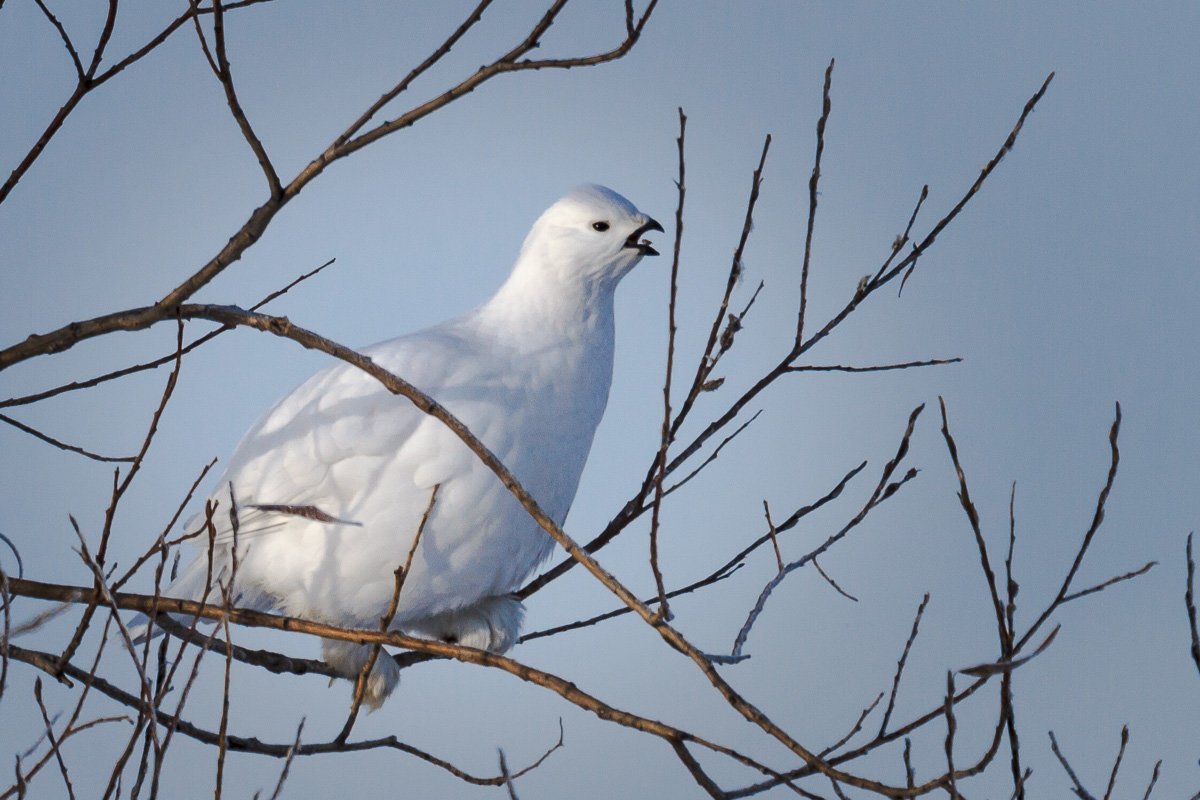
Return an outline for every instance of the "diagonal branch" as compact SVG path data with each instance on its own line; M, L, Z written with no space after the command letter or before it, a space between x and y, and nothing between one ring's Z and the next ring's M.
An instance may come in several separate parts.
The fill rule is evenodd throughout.
M439 96L353 139L333 144L302 169L298 175L254 210L248 219L213 258L153 305L116 312L72 323L44 334L35 334L0 351L0 370L33 357L65 351L81 341L117 331L133 331L146 329L172 314L174 308L185 301L241 257L264 233L278 212L332 163L389 134L410 126L501 74L552 67L563 68L600 64L621 58L636 44L658 1L652 0L636 23L617 47L603 53L582 58L533 61L516 60L538 44L538 38L550 25L566 0L558 0L522 43L493 63L479 70ZM196 12L190 9L185 20Z

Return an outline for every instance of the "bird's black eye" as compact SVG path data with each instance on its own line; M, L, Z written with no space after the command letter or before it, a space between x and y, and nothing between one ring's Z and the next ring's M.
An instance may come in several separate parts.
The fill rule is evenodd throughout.
M597 221L592 223L592 228L599 232L603 232L608 230L610 226L607 221Z

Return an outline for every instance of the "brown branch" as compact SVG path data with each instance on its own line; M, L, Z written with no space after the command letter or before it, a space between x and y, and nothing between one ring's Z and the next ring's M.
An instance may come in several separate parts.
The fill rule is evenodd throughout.
M416 757L446 771L465 782L477 785L501 785L501 778L481 778L454 767L451 763L401 741L394 736L348 743L338 746L328 743L304 745L264 743L256 738L229 735L228 746L231 751L252 753L286 759L289 754L304 756L331 753L356 752L379 749L394 749ZM79 680L87 680L99 692L124 705L135 708L141 707L141 702L137 697L102 679L68 663L63 668L65 673ZM202 743L213 745L217 744L217 734L203 729L155 707L152 712L160 725L176 724L180 733ZM49 672L55 659L49 654L24 649L10 644L8 648L12 658L38 667ZM11 791L0 795L1 800L16 792Z
M22 423L4 414L0 414L0 422L4 422L53 446L62 450L75 453L96 461L111 463L115 462L124 463L134 462L135 457L131 456L116 457L112 456L106 456L89 451L81 447L65 443Z
M954 700L955 690L952 672L947 672L947 690L944 705L944 712L947 730L944 745L949 782L947 788L950 800L959 800L960 796L957 790L953 754L954 739L957 727L957 722L954 713Z
M63 393L92 387L98 384L174 362L177 355L173 352L155 360L109 372L88 380L69 383L33 394L0 401L0 408L31 404ZM298 277L282 288L274 291L248 309L256 311L289 291L298 284L316 275L335 262L336 259L329 259L324 264ZM223 325L199 337L185 346L181 352L185 355L224 332L234 330L236 326ZM263 2L268 0L257 0Z
M957 476L959 485L958 498L971 526L981 566L992 603L998 631L998 638L1003 653L1010 648L1011 637L1006 624L1007 617L1005 607L1000 598L996 577L990 562L987 546L982 533L979 513L971 499L964 471L959 459L957 446L948 426L948 418L944 398L938 396L942 422L941 431Z
M611 611L582 620L522 635L519 640L522 643L535 639L558 634L573 630L591 626L603 621L632 613L633 610L626 605ZM740 568L742 564L736 564L724 572L717 572L678 589L667 592L666 597L670 599L695 591L706 586L712 585L729 577ZM648 606L658 601L657 595L641 602Z
M111 35L115 20L116 0L110 0L108 14L105 25L88 69L79 78L75 87L22 160L12 171L0 189L0 205L4 201L31 167L85 96L157 48L197 12L190 8L174 19L143 45L101 73L97 72L106 45ZM228 8L247 6L270 0L244 0L230 4ZM210 13L211 9L202 9L198 13ZM78 61L78 56L73 54L73 60Z
M1110 800L1122 759L1129 740L1129 735L1128 726L1123 726L1120 735L1120 743L1119 750L1112 768L1103 800Z
M174 309L241 257L263 234L277 213L330 164L393 132L410 126L498 75L540 68L566 68L599 64L620 58L633 48L658 1L651 0L637 23L617 48L589 57L535 61L518 59L538 44L538 39L550 25L566 0L558 0L522 43L493 63L480 69L441 95L414 108L399 117L351 139L334 143L305 167L279 193L272 193L212 259L153 305L116 312L73 323L44 334L34 334L0 352L0 370L33 357L65 351L81 341L117 331L144 330L173 313ZM190 8L185 20L194 12Z
M225 92L227 105L245 140L254 154L267 181L270 197L278 197L282 195L282 186L277 173L262 143L249 122L238 98L233 81L231 69L226 50L226 38L224 34L224 10L221 0L212 0L213 29L215 48L216 62L214 70ZM191 0L193 6L198 5L198 0ZM197 32L199 33L198 17L194 17L197 23ZM200 35L202 44L205 39Z
M1084 787L1076 774L1060 750L1054 735L1053 731L1049 731L1049 735L1052 751L1058 759L1074 785L1073 792L1082 800L1096 800Z
M157 426L176 385L182 362L183 318L177 316L177 329L175 363L161 395L159 403L152 417L141 446L123 481L119 482L115 474L110 503L106 510L101 536L95 560L96 589L103 588L104 582L102 572L117 505L140 468L157 431ZM89 604L77 626L76 630L60 657L60 661L64 663L71 659L91 621L95 608L95 604ZM72 517L72 523L83 544L83 538Z
M55 738L53 725L42 698L42 683L40 677L35 679L33 693L45 726L45 735L50 744L50 751L54 756L57 762L69 796L73 800L75 797L67 766L61 752L61 741Z
M1143 797L1143 800L1149 800L1150 795L1158 779L1162 762L1161 758L1156 763L1153 769L1151 778Z
M275 788L269 800L278 800L280 794L288 776L292 762L301 743L301 737L305 721L302 717L297 727L296 735L294 743L287 753Z
M351 642L366 645L379 644L410 649L481 666L499 669L527 682L543 687L605 720L665 739L679 738L735 759L768 775L781 774L731 749L661 722L618 709L581 690L572 682L491 652L438 641L409 636L399 632L344 628L247 609L234 608L166 597L120 592L100 592L90 587L72 586L9 578L11 592L16 595L75 603L104 602L114 608L191 616ZM340 746L333 742L301 746L297 752L301 755L330 752L342 752L386 746L411 751L391 738L367 743L348 743ZM177 719L112 685L104 684L97 676L93 685L103 693L133 708L151 708L161 725ZM257 740L229 735L229 750L284 757L290 745L267 745ZM178 731L207 744L216 744L216 736L178 719ZM9 644L10 657L42 667L44 656ZM62 668L65 674L74 677L86 674L68 663ZM641 616L653 616L647 610Z
M1005 672L1002 677L1001 690L1002 714L1007 730L1010 754L1010 771L1013 778L1014 789L1012 796L1013 800L1025 800L1024 785L1030 771L1021 767L1019 734L1015 717L1015 705L1013 701L1011 672ZM1015 630L1016 597L1019 587L1013 575L1013 559L1016 538L1015 529L1015 496L1016 482L1013 481L1010 491L1009 516L1009 540L1005 563L1006 588L1005 633L1001 654L1002 660L1011 660Z
M930 187L926 184L922 189L917 202L903 233L894 239L890 253L874 276L870 279L870 283L878 282L883 274L887 272L893 260L910 240L911 231L915 223L916 218L924 202L928 197Z
M862 730L865 721L872 711L876 708L883 697L883 693L881 691L870 704L863 709L850 731L833 744L821 751L819 755L824 758L846 744L851 739Z
M802 344L796 343L776 367L768 372L747 390L723 413L715 419L679 453L668 467L668 471L676 467L696 452L709 438L722 429L755 397L775 380L802 355L831 333L837 327L868 297L881 287L892 280L902 271L915 265L917 259L934 244L938 235L961 211L995 169L1003 157L1012 147L1027 117L1045 93L1053 74L1052 72L1041 87L1026 104L1018 120L998 152L982 169L979 177L950 212L941 219L912 252L880 277L860 284L850 301L817 332Z
M761 415L762 410L760 409L730 434L722 440L707 458L687 475L664 491L664 496L668 496L686 484L717 459L722 449L745 430Z
M21 756L16 757L16 782L8 789L0 793L0 800L4 800L15 795L20 798L26 796L27 784L45 765L54 754L48 751L22 776L21 771ZM59 739L60 744L69 737L99 725L120 721L129 722L128 717L121 716L99 718L65 729ZM42 654L47 656L47 661L53 659L47 654Z
M86 79L82 63L70 37L61 23L45 4L43 0L35 0L38 7L58 33L72 61L79 80L82 81Z
M818 557L846 535L866 518L870 511L889 497L902 485L916 475L915 470L911 470L897 482L890 482L891 477L902 459L906 456L917 419L924 408L923 404L912 411L895 457L885 465L875 489L856 515L840 529L819 546L802 557L786 565L767 583L736 637L730 657L723 657L718 660L723 663L728 660L737 661L744 658L742 651L747 637L765 606L767 600L777 586L792 572Z
M833 578L824 571L815 557L812 560L813 567L822 578L839 594L854 602L859 602L858 598L852 595L841 587Z
M1101 583L1082 590L1077 591L1063 597L1062 603L1066 603L1084 596L1101 591L1114 584L1128 580L1137 577L1146 573L1159 563L1155 561L1151 561L1140 568L1109 579Z
M741 234L734 252L724 292L712 324L703 353L699 361L692 385L672 425L672 437L676 434L689 414L694 403L703 391L719 354L714 354L721 326L725 319L733 290L740 279L743 269L743 254L753 227L753 215L760 190L765 162L771 143L771 135L765 138L758 164L752 174L751 187ZM681 461L681 456L677 456L670 465L671 469Z
M830 365L796 365L787 367L782 371L787 372L822 371L857 372L871 372L897 370L918 367L958 363L962 361L962 357L954 357L945 359L931 359L883 365L865 366Z
M887 270L893 258L906 241L921 206L928 193L928 186L924 189L905 230L879 274L861 285L843 309L832 317L823 328L803 343L795 343L776 367L766 373L716 418L671 460L665 470L668 475L693 455L714 435L725 428L756 396L791 368L797 359L830 333L856 309L862 301L905 269L915 265L917 258L932 246L941 230L953 220L992 172L1013 144L1026 118L1043 96L1053 73L1027 104L997 155L983 168L979 178L955 207L936 224L934 230L897 265ZM585 545L587 553L593 553L602 548L646 510L644 502L652 487L657 463L652 463L641 488L608 523L603 531ZM573 568L574 559L566 559L536 578L522 590L521 596L528 596ZM705 363L702 359L698 374L703 373L692 385L702 389L706 383ZM690 406L686 399L673 427L677 432ZM719 314L715 323L718 329L721 319Z
M977 665L959 670L962 673L974 677L984 677L999 674L1007 675L1017 668L1041 654L1053 642L1062 626L1056 626L1037 648L1030 654L1021 658L1002 660L998 662Z
M1072 563L1055 598L1016 643L1015 649L1019 650L1035 633L1056 609L1065 601L1075 576L1083 560L1104 517L1104 507L1115 480L1120 458L1117 442L1121 420L1121 407L1117 402L1114 420L1109 433L1111 460L1105 484L1099 494L1092 522L1085 534Z
M1016 123L998 152L985 166L976 180L949 213L942 218L904 260L884 276L882 280L873 285L880 285L889 280L902 270L907 269L906 278L913 271L920 256L934 241L943 229L953 221L984 183L1003 158L1013 147L1026 119L1044 95L1056 73L1051 72L1036 93L1027 101Z
M673 249L668 306L668 328L666 362L663 389L663 415L654 478L654 492L651 507L651 518L649 536L649 560L658 593L658 612L665 620L671 618L663 577L658 558L658 536L660 528L660 511L663 499L668 450L674 438L671 425L672 414L671 393L677 329L676 316L678 289L678 277L683 226L683 214L686 191L685 172L685 148L686 116L679 107L679 134L677 138L678 159L677 200L675 216L676 225Z
M408 88L414 80L447 55L451 49L481 18L483 13L494 0L481 0L477 6L447 39L436 50L392 88L386 92L361 114L334 142L334 147L343 145L375 116L380 110Z
M888 723L894 710L900 682L907 659L918 633L921 619L930 599L929 593L925 593L915 615L911 631L898 661L887 706L884 713L877 736L881 738L886 735Z
M1197 624L1197 613L1194 590L1195 562L1193 558L1192 543L1193 534L1189 533L1186 546L1187 580L1186 578L1185 604L1188 616L1191 639L1191 656L1199 671L1200 669L1200 631Z
M745 558L771 539L769 532L757 539L707 576L679 589L668 592L667 598L673 598L725 579L742 566ZM838 497L847 483L868 464L864 461L844 476L834 488L819 500L794 512L784 523L776 526L776 534L781 533L795 526L803 517ZM625 606L587 619L521 636L521 642L593 625L631 612L630 607ZM538 588L536 579L522 591L517 593L518 597L526 597ZM643 602L648 606L657 598L649 598ZM687 477L668 492L685 482ZM744 429L747 421L739 430ZM709 459L715 458L715 452Z
M691 775L694 781L712 797L718 800L728 797L727 793L722 790L703 769L693 755L688 751L685 743L678 740L668 740L678 758Z
M809 206L807 218L805 242L801 273L800 294L795 340L797 347L803 342L803 335L808 293L808 284L814 229L818 200L818 188L821 159L824 147L824 133L831 110L830 90L834 62L832 58L825 72L822 99L822 112L817 124L816 149L813 168L809 182Z
M380 620L379 630L384 633L390 628L398 609L399 599L410 570L413 558L420 542L430 516L434 508L441 483L433 485L428 504L422 515L404 563L395 570L394 590L387 610ZM350 712L344 726L334 741L342 744L347 740L363 701L367 681L382 651L382 643L377 643L372 649L356 679Z

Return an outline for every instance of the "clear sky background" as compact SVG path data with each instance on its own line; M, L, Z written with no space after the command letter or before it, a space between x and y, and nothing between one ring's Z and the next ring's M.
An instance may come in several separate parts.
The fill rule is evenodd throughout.
M762 500L780 517L817 498L863 458L872 463L841 501L786 536L783 555L797 558L851 517L895 448L909 411L925 402L909 456L920 476L821 561L853 603L806 568L776 591L747 645L752 660L722 669L730 682L813 750L836 741L891 678L922 593L932 594L895 712L900 720L940 703L947 673L998 656L989 601L935 412L943 395L989 545L999 555L1007 544L1009 492L1015 480L1020 628L1055 592L1089 523L1106 474L1115 401L1123 406L1120 473L1079 587L1158 561L1151 573L1065 607L1056 643L1017 673L1018 720L1033 796L1065 796L1070 784L1048 749L1051 729L1091 792L1103 793L1123 723L1131 732L1116 795L1141 797L1157 759L1164 760L1155 797L1189 797L1200 788L1200 677L1188 654L1183 545L1200 518L1200 374L1197 370L1200 228L1200 12L1194 3L664 3L629 57L594 69L505 75L431 117L331 167L274 221L266 236L197 298L245 306L332 257L338 263L270 308L338 341L359 346L431 324L481 303L503 279L532 220L579 182L606 183L669 227L675 204L677 106L687 112L687 204L680 293L680 361L690 377L726 276L764 136L774 136L736 307L766 285L695 422L707 422L787 350L793 326L823 68L836 57L810 284L809 320L822 323L884 259L926 182L931 193L914 230L922 234L961 197L1051 70L1058 76L1002 166L922 262L902 293L880 291L812 355L812 363L865 365L961 355L961 365L874 374L796 374L749 406L763 415L665 509L662 542L667 583L680 586L705 574L763 532ZM190 31L186 31L85 100L0 210L0 340L5 346L80 318L151 303L210 258L266 196L262 178ZM437 662L410 669L385 708L358 721L355 737L395 735L475 773L494 774L498 746L514 766L530 763L566 729L566 747L517 784L522 798L702 796L662 741L608 724L502 673ZM243 105L286 181L456 27L469 5L295 2L240 9L227 18L230 54ZM227 456L262 409L326 361L287 342L239 330L190 356L145 468L116 523L115 557L125 563L151 543L204 463ZM512 656L569 678L603 700L745 749L784 769L796 763L721 703L699 673L639 621L630 618L517 647ZM612 397L566 530L585 541L621 507L652 460L660 418L669 259L646 260L619 290L617 363ZM27 578L87 583L67 513L95 540L109 489L112 468L57 451L6 425L0 428L0 529L20 546ZM16 165L71 90L74 72L55 32L29 0L8 0L0 13L0 173ZM10 413L59 438L111 455L135 450L166 376L154 373ZM331 738L341 726L349 690L316 678L270 678L245 668L235 674L232 732L284 743L304 716L306 741ZM415 797L494 796L398 752L297 761L287 797L392 794ZM15 396L170 351L174 329L116 336L0 373L0 397ZM674 604L677 625L706 651L725 652L775 564L763 550L730 580ZM384 116L396 116L514 45L543 10L537 3L505 2ZM544 38L539 57L605 50L623 34L619 3L578 2ZM613 608L609 594L579 571L529 601L529 631ZM13 666L0 710L0 750L10 761L40 734L30 668ZM216 753L179 741L166 783L173 797L209 795ZM652 590L644 524L600 559L639 593ZM181 4L122 6L110 52L133 49ZM84 793L125 730L80 737L67 752ZM981 751L997 704L991 688L962 709L961 762ZM230 755L227 797L274 786L277 761ZM222 671L214 658L190 706L200 724L216 727ZM56 5L65 26L89 53L104 14ZM312 657L316 643L243 629L235 641ZM940 770L943 728L913 741L918 777ZM1011 790L1004 753L968 795L1005 798ZM878 776L902 781L898 749L879 761ZM35 796L66 795L59 777L42 775ZM726 789L754 780L748 772L716 768ZM58 624L27 643L52 648L68 629ZM48 705L69 709L70 694L49 683ZM126 661L110 657L107 675L121 677ZM18 619L42 608L25 600Z

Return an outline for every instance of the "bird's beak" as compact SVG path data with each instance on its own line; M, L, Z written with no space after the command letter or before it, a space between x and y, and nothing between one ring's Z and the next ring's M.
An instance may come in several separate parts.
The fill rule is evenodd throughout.
M658 222L653 219L648 219L648 221L630 234L626 241L624 247L636 249L643 256L648 255L656 256L660 253L653 248L648 240L642 238L647 232L652 230L664 232L663 228Z

